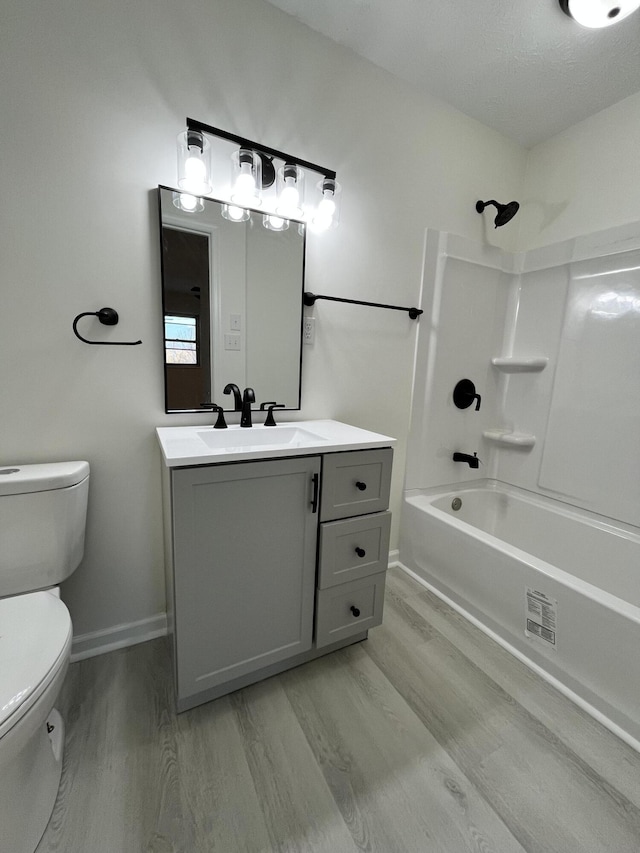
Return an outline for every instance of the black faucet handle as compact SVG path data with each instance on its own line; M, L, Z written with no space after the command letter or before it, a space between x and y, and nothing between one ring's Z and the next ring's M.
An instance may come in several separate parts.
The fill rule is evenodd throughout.
M264 402L260 403L259 409L260 411L264 411L267 407L272 406L277 406L278 404L274 401L267 401L269 402Z
M274 408L285 408L285 404L271 403L265 403L267 404L262 404L260 408L262 409L263 405L268 406L268 413L264 423L265 427L277 425L274 418L273 411Z
M203 408L210 409L218 412L218 416L216 422L214 426L215 429L226 429L227 425L224 416L224 412L223 407L215 403L204 402L199 405Z

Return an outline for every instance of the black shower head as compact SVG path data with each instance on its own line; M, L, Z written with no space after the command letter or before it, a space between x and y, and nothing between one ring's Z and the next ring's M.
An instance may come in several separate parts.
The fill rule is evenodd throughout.
M494 221L495 228L503 226L513 218L519 209L519 203L516 201L512 201L507 204L501 204L492 199L485 202L481 201L477 201L476 206L477 213L482 213L487 205L494 205L498 211Z

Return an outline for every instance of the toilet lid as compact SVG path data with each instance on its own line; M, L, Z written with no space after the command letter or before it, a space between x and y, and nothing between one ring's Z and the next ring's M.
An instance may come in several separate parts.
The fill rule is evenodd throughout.
M71 636L71 620L67 608L60 599L47 592L42 591L0 600L0 737L24 715L44 691L66 660L70 648Z

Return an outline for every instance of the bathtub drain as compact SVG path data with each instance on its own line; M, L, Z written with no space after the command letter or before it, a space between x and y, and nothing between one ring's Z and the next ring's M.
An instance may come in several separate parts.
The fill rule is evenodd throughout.
M451 507L454 511L456 511L460 510L462 506L462 502L461 498L457 497L456 497L452 500Z

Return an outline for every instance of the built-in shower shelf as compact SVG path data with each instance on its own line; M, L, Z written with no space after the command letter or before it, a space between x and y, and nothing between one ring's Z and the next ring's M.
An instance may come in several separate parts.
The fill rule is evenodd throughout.
M491 363L502 372L507 373L540 372L545 368L549 360L547 357L533 357L529 358L511 357L497 357L491 359Z
M490 429L483 432L483 437L500 445L524 448L530 448L534 446L537 438L531 434L511 431L503 429Z

